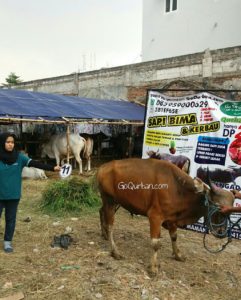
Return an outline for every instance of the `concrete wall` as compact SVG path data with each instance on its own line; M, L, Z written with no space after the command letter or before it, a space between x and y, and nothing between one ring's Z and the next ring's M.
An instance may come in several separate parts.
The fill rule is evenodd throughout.
M146 92L147 88L183 88L200 89L204 88L221 89L229 89L231 85L235 89L241 89L241 46L204 52L177 57L146 62L118 67L102 69L94 71L57 77L21 83L16 88L24 89L32 91L54 93L58 93L68 95L75 95L92 98L111 99L127 99L133 101L138 101L145 102Z
M177 10L166 13L166 0L143 0L143 11L142 50L142 60L147 61L178 56L186 54L201 52L208 48L211 50L229 47L241 46L241 36L240 32L241 24L241 0L177 0Z

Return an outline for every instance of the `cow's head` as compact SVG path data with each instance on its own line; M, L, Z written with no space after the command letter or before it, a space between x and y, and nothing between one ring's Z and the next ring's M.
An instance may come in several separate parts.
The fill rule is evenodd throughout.
M212 201L213 202L218 205L221 205L232 206L235 198L233 193L230 191L225 190L216 186L211 180L209 173L209 171L207 168L207 175L208 183L210 187L210 197Z
M210 183L211 186L210 195L211 200L217 205L233 206L234 201L235 197L233 192L229 191L219 188L214 184ZM222 238L226 237L227 232L225 231L227 230L226 225L226 216L222 214L219 210L216 210L210 218L210 222L216 226L213 226L212 234L216 237L218 238Z
M233 204L235 197L233 192L225 190L216 186L213 182L212 183L209 176L208 179L209 185L206 184L202 182L199 178L195 178L194 180L194 184L196 189L198 193L205 193L206 196L209 201L209 205L208 206L209 208L214 204L218 205L216 206L222 205L229 206L233 206ZM213 227L213 229L212 234L216 237L220 238L224 238L226 230L225 225L225 216L217 210L210 216L211 220L207 220L216 226Z
M210 183L210 188L211 186L210 192L210 196L213 202L218 205L233 206L234 200L235 199L234 194L233 192L217 187L214 183Z
M51 145L48 143L44 143L40 145L41 157L41 158L50 157L51 159L52 155L52 152Z
M204 183L201 179L196 177L194 180L194 185L197 193L201 193L206 194L206 195L210 201L211 202L216 204L217 205L223 205L232 206L235 198L233 192L225 190L216 186L210 179L209 171L207 168L207 184Z
M149 157L152 158L156 158L156 152L153 151L153 150L149 150L146 152Z

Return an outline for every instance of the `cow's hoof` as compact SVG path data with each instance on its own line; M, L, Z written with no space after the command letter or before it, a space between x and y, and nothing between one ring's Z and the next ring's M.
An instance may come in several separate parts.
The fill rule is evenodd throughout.
M148 273L148 274L151 278L155 278L157 276L158 272L157 271L153 271L149 270Z
M102 235L103 239L108 240L109 240L109 237L107 233L103 232L102 231Z
M156 277L158 273L158 268L154 268L154 269L150 267L149 266L148 273L151 278L152 278Z
M113 251L112 250L111 255L112 257L118 260L120 260L124 258L123 256L118 253L117 253Z
M174 256L175 260L183 262L186 261L186 257L181 255L176 255L178 256Z

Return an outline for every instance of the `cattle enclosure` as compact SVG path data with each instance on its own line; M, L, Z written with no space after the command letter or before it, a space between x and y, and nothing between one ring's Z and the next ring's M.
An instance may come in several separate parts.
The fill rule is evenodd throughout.
M130 157L141 157L142 153L143 135L143 126L123 125L107 125L109 126L102 125L98 132L98 124L96 130L94 126L88 124L84 131L88 128L89 134L85 133L76 129L75 125L70 125L70 134L77 133L88 141L89 137L93 142L93 149L91 157L97 160L108 158L111 159L118 159ZM42 145L50 141L55 134L59 135L65 133L67 136L68 126L65 124L35 124L22 123L18 124L0 124L0 132L5 132L7 131L14 132L17 137L17 141L16 143L17 149L23 151L28 154L30 158L40 160L42 160L41 155L41 149ZM55 163L55 159L45 156L45 162ZM82 159L86 160L83 150L81 154ZM76 167L76 161L70 160L74 167ZM105 130L109 133L107 134L101 131L101 128L105 131Z

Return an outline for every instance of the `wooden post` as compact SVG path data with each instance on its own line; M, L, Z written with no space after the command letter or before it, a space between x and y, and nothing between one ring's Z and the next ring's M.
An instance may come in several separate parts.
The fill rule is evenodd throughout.
M132 157L132 151L131 151L132 149L133 141L132 126L130 125L128 125L128 156L129 158Z
M26 154L28 150L27 149L27 144L25 139L24 141L23 140L23 130L22 121L20 121L20 140L21 142L22 140L23 142L22 143L20 142L20 147L22 151L23 149ZM20 118L22 119L22 115Z
M101 153L101 143L102 139L99 133L97 136L97 158L100 159Z
M67 163L69 164L70 157L70 153L69 138L70 132L69 123L67 123L67 129L66 133L67 143Z

